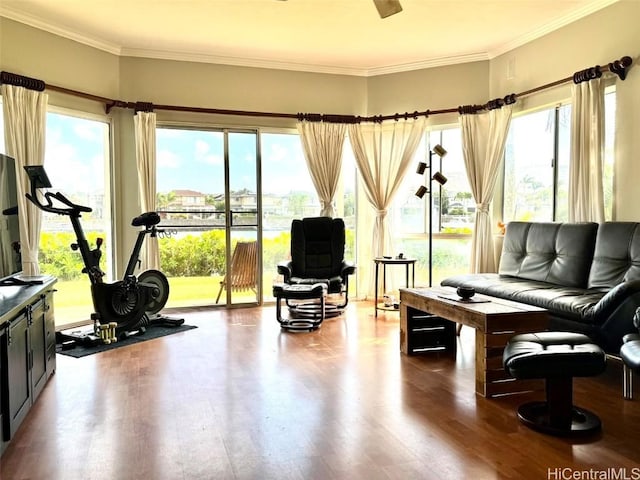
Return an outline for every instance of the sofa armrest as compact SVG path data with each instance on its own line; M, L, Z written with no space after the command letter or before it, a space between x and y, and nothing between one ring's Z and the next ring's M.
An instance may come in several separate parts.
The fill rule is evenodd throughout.
M633 324L634 314L640 306L640 279L619 284L612 289L592 308L588 319L596 326L601 338L597 339L608 352L618 352L624 336L638 331Z
M290 261L284 261L286 262L281 262L277 264L277 270L278 274L283 275L283 279L285 283L289 283L289 281L292 275L292 262Z

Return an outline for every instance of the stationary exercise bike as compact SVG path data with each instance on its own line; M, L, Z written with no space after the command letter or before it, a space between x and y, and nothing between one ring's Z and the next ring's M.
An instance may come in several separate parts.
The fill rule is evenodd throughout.
M122 279L111 283L105 283L103 279L105 274L99 267L103 238L98 238L94 249L90 248L80 221L81 214L93 211L90 207L75 204L60 192L53 193L48 191L39 197L37 190L52 187L43 166L24 166L31 183L31 193L27 193L26 197L39 208L44 211L69 217L76 236L76 243L71 244L71 248L80 252L84 265L82 272L87 274L91 284L91 293L95 312L91 316L94 323L93 333L68 334L67 341L85 344L108 343L131 335L144 333L147 326L154 324L162 324L170 326L178 326L184 323L184 319L176 319L157 314L166 304L169 294L169 284L166 276L158 270L147 270L136 276L134 272L136 267L140 262L139 256L146 235L153 237L166 232L157 228L160 218L156 212L143 213L132 220L132 227L145 227L140 230ZM64 336L58 340L65 341Z

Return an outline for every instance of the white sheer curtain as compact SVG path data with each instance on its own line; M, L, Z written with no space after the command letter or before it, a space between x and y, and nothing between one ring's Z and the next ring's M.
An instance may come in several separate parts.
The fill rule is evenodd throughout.
M154 211L156 207L156 114L152 112L137 112L134 118L136 153L140 204L143 212ZM143 269L159 269L159 251L157 239L147 235L141 256L143 264Z
M383 255L390 255L394 252L391 231L386 220L387 210L411 163L425 128L425 117L417 119L402 120L384 123L365 123L349 125L348 131L355 158L367 199L375 212L375 219L372 231L371 257L379 257ZM373 289L373 279L372 270L368 270L370 274L368 279L362 279L361 285L370 293ZM362 264L365 259L359 256L358 264ZM367 258L367 264L371 264L372 258Z
M305 157L313 182L321 203L321 209L320 216L334 217L333 201L340 177L342 161L342 154L346 130L346 124L301 121L296 125L301 137Z
M603 182L604 142L604 84L600 78L572 85L571 156L569 178L569 221L574 222L588 221L601 222L605 221Z
M513 108L509 105L502 108L474 114L464 114L460 116L463 148L463 155L470 185L476 204L475 225L473 233L470 269L470 273L496 272L497 267L494 255L493 236L489 206L492 199L500 167L503 161L504 148Z
M23 272L27 275L36 275L40 273L38 262L39 241L41 226L41 211L33 204L26 199L25 195L30 189L30 183L24 171L23 166L28 165L44 165L44 159L46 120L46 112L48 100L48 94L12 85L2 84L0 89L3 99L3 110L5 129L5 147L8 155L16 159L16 164L18 207L18 212L20 228L20 246Z

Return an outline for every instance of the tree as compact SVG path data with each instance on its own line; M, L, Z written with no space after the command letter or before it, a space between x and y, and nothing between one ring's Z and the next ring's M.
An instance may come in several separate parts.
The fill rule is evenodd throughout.
M467 200L472 200L473 198L472 193L470 192L457 192L454 198L454 200L464 201Z
M304 208L309 202L309 197L308 193L304 192L291 192L289 196L289 209L291 213L295 216L301 216L304 212Z
M349 217L355 215L355 196L353 192L350 192L345 195L344 204L344 215L345 217Z
M166 210L176 199L176 195L174 191L171 191L166 193L160 192L156 193L156 208L159 210Z

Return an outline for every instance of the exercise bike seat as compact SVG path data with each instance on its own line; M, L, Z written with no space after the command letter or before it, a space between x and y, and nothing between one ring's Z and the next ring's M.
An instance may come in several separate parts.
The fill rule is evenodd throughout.
M147 228L158 224L161 220L159 215L155 212L146 212L136 217L132 220L131 225L135 227L144 226Z

